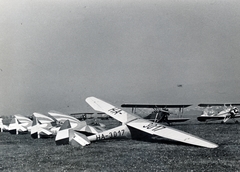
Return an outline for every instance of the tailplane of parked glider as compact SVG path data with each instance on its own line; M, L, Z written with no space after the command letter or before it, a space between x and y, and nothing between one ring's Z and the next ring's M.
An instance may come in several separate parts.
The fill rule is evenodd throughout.
M49 130L46 128L45 128L42 126L41 125L38 120L34 115L33 117L33 122L31 130L31 137L35 139L38 138L46 138L53 137L53 133Z
M71 125L69 120L66 120L61 127L58 133L57 134L55 139L56 145L61 145L70 144L74 146L86 146L84 145L90 144L90 142L86 136L80 133L78 133L72 129Z

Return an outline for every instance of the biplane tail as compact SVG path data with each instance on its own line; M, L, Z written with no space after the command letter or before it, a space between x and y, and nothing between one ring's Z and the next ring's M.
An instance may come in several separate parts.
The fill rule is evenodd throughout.
M63 145L70 144L77 147L78 146L84 146L90 144L90 142L88 138L83 134L75 132L72 128L69 120L66 120L61 127L58 132L55 139L56 145Z

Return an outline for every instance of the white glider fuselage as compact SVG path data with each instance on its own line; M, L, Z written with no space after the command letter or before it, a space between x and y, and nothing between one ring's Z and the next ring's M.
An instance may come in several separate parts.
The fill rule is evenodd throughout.
M96 135L92 135L87 137L90 141L94 141L107 139L114 138L131 138L131 133L129 129L126 125L122 125L108 130L106 130L100 133L94 134Z

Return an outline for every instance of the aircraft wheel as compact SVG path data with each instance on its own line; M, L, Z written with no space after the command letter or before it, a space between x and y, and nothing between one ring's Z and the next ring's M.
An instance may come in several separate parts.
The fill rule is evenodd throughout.
M235 123L238 124L240 122L236 120Z

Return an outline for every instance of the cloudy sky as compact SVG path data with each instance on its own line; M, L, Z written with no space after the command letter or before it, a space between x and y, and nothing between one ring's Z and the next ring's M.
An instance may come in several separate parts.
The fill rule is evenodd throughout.
M0 108L0 116L17 114L28 115L35 111L45 113L51 110L55 110L67 113L93 111L85 102L85 98L89 96L95 96L119 106L123 103L182 103L223 102L240 102L240 74L240 2L232 0L151 0L105 0L101 1L93 0L20 0L13 0L9 1L0 1L0 95L1 99Z

